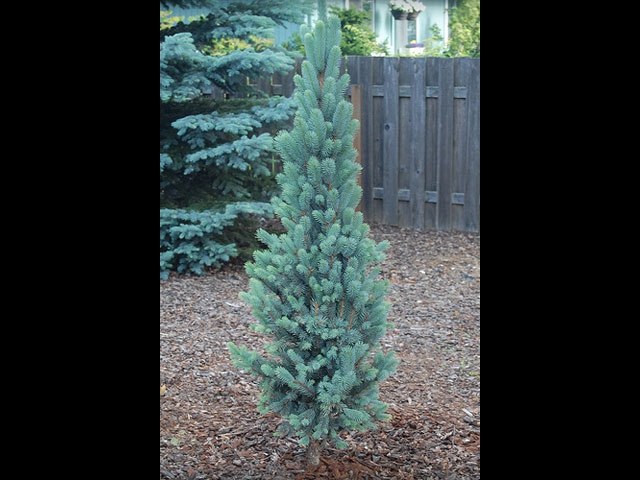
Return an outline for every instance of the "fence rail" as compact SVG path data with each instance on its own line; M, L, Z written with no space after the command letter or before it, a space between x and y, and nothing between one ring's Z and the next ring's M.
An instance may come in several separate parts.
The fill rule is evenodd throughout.
M349 97L354 106L354 117L359 119L361 127L354 142L359 153L358 158L362 165L361 181L363 196L360 206L366 221L419 229L451 230L480 232L480 60L467 58L347 56L342 63L342 71L347 71L351 78ZM294 89L293 76L300 71L300 60L289 74L277 74L252 84L267 94L290 96Z

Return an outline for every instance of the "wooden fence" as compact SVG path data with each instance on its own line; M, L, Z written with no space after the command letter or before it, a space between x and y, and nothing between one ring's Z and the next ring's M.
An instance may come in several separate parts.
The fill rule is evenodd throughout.
M467 58L403 57L350 57L346 61L352 85L359 85L355 92L361 91L361 108L352 87L351 100L356 110L360 109L362 178L363 195L362 210L367 221L423 229L480 231L480 87L480 60Z
M347 56L341 67L352 77L349 95L354 107L354 115L362 124L354 143L363 167L361 178L363 197L360 207L367 222L393 225L418 229L452 230L480 232L480 59L464 58ZM288 75L275 75L270 79L262 79L255 85L267 94L290 96L294 90L293 75L299 72L300 61Z

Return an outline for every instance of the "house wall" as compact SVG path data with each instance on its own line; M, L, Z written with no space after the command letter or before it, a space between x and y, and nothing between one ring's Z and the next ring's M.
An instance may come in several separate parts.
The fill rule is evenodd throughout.
M448 10L457 4L457 0L420 0L426 7L415 21L405 21L407 29L406 41L428 42L432 36L431 25L437 25L446 44L448 40ZM377 38L380 43L388 42L390 54L405 53L405 43L397 41L397 30L399 22L394 20L390 12L387 0L370 0L370 5L372 16L372 26ZM299 24L288 23L283 27L277 27L275 31L276 43L281 44L289 40L294 33L299 33ZM343 8L362 8L364 0L327 0L327 5L333 5ZM183 9L177 7L173 9L173 14L187 17L201 13L206 13L206 10L194 8ZM315 20L315 16L306 18L309 24Z
M448 40L448 9L457 5L457 0L419 0L427 7L419 15L416 21L406 21L407 31L407 42L414 40L418 42L427 42L432 36L431 25L437 25L446 44ZM398 24L392 17L387 0L370 0L370 9L372 16L372 27L379 43L388 43L390 54L405 53L405 45L403 41L401 45L396 40ZM327 0L327 5L333 5L343 8L362 8L364 0ZM286 40L287 35L298 31L298 26L292 26L292 28L283 29L276 35ZM309 23L314 19L308 19Z
M432 36L431 25L437 25L445 42L448 40L448 14L447 9L451 7L455 2L451 0L421 0L426 7L419 15L415 21L406 21L407 33L406 41L416 40L418 42L426 43ZM374 0L372 12L373 16L373 25L378 41L382 43L388 41L391 53L405 53L405 44L398 44L397 33L396 31L400 26L401 21L394 20L390 12L388 4L388 0Z

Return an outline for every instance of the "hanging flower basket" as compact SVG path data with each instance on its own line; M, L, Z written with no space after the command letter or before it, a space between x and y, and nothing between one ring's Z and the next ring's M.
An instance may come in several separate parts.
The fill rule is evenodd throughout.
M419 13L425 9L425 5L421 1L415 0L390 0L388 5L393 16L396 20L402 20L406 19L410 20L414 20L418 17Z
M395 20L404 20L408 19L409 12L402 10L391 10L391 12Z

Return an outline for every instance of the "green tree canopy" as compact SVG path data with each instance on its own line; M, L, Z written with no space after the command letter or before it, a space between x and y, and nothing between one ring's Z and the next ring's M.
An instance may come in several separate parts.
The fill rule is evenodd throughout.
M449 25L450 33L450 38L447 53L448 56L468 56L474 58L480 58L480 0L464 0L458 6L451 8Z

